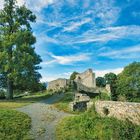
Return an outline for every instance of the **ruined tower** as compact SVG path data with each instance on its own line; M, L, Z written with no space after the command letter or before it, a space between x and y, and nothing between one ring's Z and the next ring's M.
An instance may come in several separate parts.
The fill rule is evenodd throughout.
M95 73L93 73L92 69L88 69L88 70L82 73L76 75L76 77L75 82L79 83L89 88L96 88L96 84Z

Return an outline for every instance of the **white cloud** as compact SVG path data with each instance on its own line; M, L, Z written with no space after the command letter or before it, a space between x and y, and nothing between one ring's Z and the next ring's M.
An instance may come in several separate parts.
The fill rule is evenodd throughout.
M70 23L71 24L67 27L64 27L64 31L63 29L64 33L66 31L73 31L85 24L91 21L91 18L86 18L83 20L78 22L74 22Z
M100 70L96 70L94 71L96 75L96 77L102 77L106 74L111 72L117 74L121 73L123 70L123 68L118 68L114 69L110 69Z
M43 43L48 43L59 44L59 41L54 38L48 36L44 34L43 36L43 34L39 34L38 36L37 34L37 44L40 45Z
M53 4L54 0L17 0L18 5L20 6L24 4L29 8L33 10L33 11L37 11L38 12L43 8L49 5L49 4ZM4 0L1 0L0 7L0 9L3 8Z
M53 4L54 0L27 0L29 1L23 0L26 2L27 6L33 10L38 11L36 12L40 12L42 8L46 7L50 4Z
M113 50L108 52L100 53L99 56L103 56L111 58L128 59L127 58L131 59L129 58L140 58L140 54L139 56L140 52L140 43L139 45L133 46L132 46L128 48L117 50Z
M0 9L2 9L4 5L4 0L1 0L0 5Z
M64 78L69 79L70 76L72 72L67 72L59 74L47 75L42 77L41 82L47 82L55 80L59 78Z
M140 26L132 25L128 26L124 26L110 27L101 29L97 31L95 30L90 30L81 35L73 40L73 43L76 44L86 43L97 42L106 42L111 40L115 40L123 38L130 38L131 40L132 36L137 36L137 38L140 34Z
M44 82L49 81L47 82L54 80L55 80L59 78L65 78L69 79L70 76L72 72L65 72L67 73L55 74L42 77L41 82ZM111 72L117 74L121 73L123 70L123 68L116 68L114 69L97 70L94 70L94 71L96 75L96 77L102 77L106 74Z
M50 53L49 52L50 56L54 59L46 62L43 62L42 65L44 65L56 63L63 65L72 64L77 62L81 62L85 61L90 60L90 55L92 54L88 53L81 53L72 55L58 56Z

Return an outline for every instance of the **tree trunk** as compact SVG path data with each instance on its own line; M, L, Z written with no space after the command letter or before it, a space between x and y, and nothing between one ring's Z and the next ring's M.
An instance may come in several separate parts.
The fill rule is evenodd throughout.
M13 83L9 78L7 81L7 92L6 99L13 99Z

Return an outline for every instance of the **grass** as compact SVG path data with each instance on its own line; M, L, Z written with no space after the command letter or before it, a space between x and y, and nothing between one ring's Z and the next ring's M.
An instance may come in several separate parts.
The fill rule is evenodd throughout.
M18 98L11 100L0 100L0 109L12 109L24 106L29 104L34 103L38 101L40 101L47 98L51 96L53 94L46 92L42 92L44 93L37 93L32 95L21 97L23 98Z
M11 110L5 110L1 109L0 112L0 140L27 140L27 139L29 140L29 132L31 125L31 121L30 116L29 118L26 114L18 112L19 111Z
M64 95L64 97L53 105L60 110L67 112L71 112L69 109L69 103L73 101L73 96L74 96L72 92L66 92Z
M102 118L93 111L89 111L79 115L70 117L64 119L58 124L56 132L57 138L57 139L62 140L112 140L138 140L140 137L140 126L133 125L133 124L127 121L121 121L114 118Z
M23 113L13 110L13 109L24 106L29 104L34 103L38 101L40 101L47 98L51 96L53 94L46 92L42 93L36 93L32 95L25 96L21 98L16 98L12 100L8 101L10 100L0 100L0 140L25 140L29 139L31 140L29 133L29 132L31 125L31 121L30 117L29 117Z

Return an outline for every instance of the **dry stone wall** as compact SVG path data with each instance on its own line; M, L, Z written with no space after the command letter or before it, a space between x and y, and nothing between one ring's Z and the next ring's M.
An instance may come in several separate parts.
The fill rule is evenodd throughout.
M114 117L118 119L124 120L127 119L135 124L136 124L140 125L140 103L124 102L107 101L106 101L96 101L95 104L95 108L97 112L98 113L102 116L104 117L106 116L110 117Z

